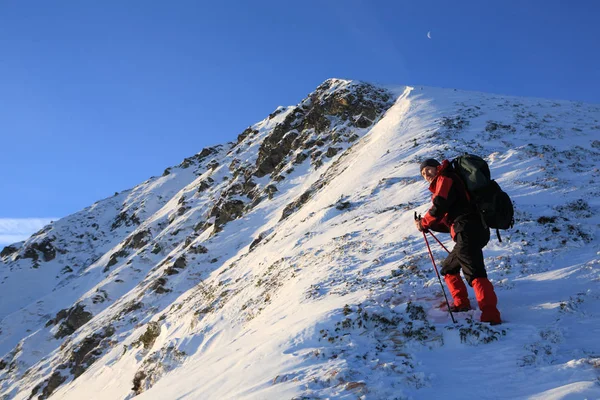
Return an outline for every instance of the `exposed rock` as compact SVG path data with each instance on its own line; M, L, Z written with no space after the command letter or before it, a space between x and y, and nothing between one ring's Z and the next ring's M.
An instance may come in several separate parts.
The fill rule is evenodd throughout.
M219 165L219 163L215 160L213 160L206 166L210 169L214 171Z
M149 323L145 332L134 344L142 344L145 349L150 349L153 345L157 337L160 335L161 329L160 325L155 321Z
M175 268L172 265L164 270L164 274L168 276L175 275L175 274L179 274L179 271Z
M242 194L243 188L242 184L238 183L234 183L223 193L223 197L231 197L233 196Z
M250 244L249 248L249 252L251 252L255 249L258 244L262 243L265 238L269 236L271 232L270 230L262 232L261 232L257 238ZM272 236L263 243L267 243L274 237L274 236Z
M372 125L377 118L391 105L391 95L386 91L365 83L352 83L343 88L344 82L336 80L328 80L318 87L302 104L287 115L283 122L277 125L269 136L265 138L259 149L255 175L259 178L283 168L282 163L291 151L303 146L307 148L311 147L312 143L302 143L305 139L304 132L310 131L319 134L331 129L332 117L337 117L342 123L346 123L358 128L365 128ZM316 146L321 146L331 139L330 134L314 142ZM341 87L332 90L336 85Z
M177 209L177 216L181 216L191 208L183 206Z
M229 168L229 171L233 173L240 167L241 163L242 162L238 159L233 159L228 168Z
M183 256L178 257L174 263L173 266L174 268L183 269L185 268L187 264L186 261L185 256L181 255Z
M119 313L117 319L121 319L122 317L142 308L143 307L143 303L138 301L131 301L127 303L126 303L123 308Z
M146 229L135 233L127 238L122 247L127 248L139 249L147 245L151 238L151 234L150 230Z
M61 274L63 274L72 273L73 271L73 270L70 266L66 266L61 270Z
M4 247L4 248L0 253L0 258L3 258L15 253L16 252L20 249L19 248L12 245L11 245Z
M209 178L206 180L201 181L198 187L197 191L200 193L204 192L212 186L209 184L215 181L210 178Z
M115 333L115 329L110 325L104 328L102 332L95 333L92 335L88 336L81 341L77 350L73 351L69 361L70 371L74 376L76 378L83 374L103 353L106 345L103 345L103 341L111 336Z
M206 159L209 155L217 154L222 146L221 145L217 146L205 148L202 151L191 157L185 158L182 163L178 167L184 169L189 168L190 166L195 164L199 164Z
M227 200L221 204L214 206L210 213L210 217L215 217L215 229L220 230L224 224L228 222L238 218L242 216L245 205L244 201L238 200Z
M256 164L257 170L254 174L259 178L271 173L276 169L292 149L292 145L298 134L295 132L290 132L286 129L288 125L284 123L276 126L272 134L265 138L259 149L259 152Z
M164 287L167 282L167 279L163 277L159 277L161 278L157 278L150 286L149 289L153 291L158 294L162 294L167 293L171 291L170 289Z
M488 121L485 130L487 132L493 132L500 129L501 130L509 131L513 133L516 132L516 129L510 125L500 124L502 123L492 121ZM464 123L461 119L458 127L461 128L464 124ZM457 117L457 121L461 117Z
M269 199L272 199L275 193L279 191L275 185L269 185L265 188L265 192L267 193Z
M35 242L28 245L25 250L23 254L23 258L32 259L35 263L39 258L38 252L43 254L43 260L47 262L53 260L56 256L56 250L52 244L52 243L55 238L45 238L39 242Z
M195 246L191 246L188 250L189 253L194 254L204 254L208 253L208 249L205 247L201 245L197 245Z
M77 305L69 309L68 311L62 310L57 313L56 317L52 323L57 324L60 320L65 319L61 324L55 336L55 338L59 339L64 337L70 335L93 318L93 315L89 312L85 311L85 306L79 303Z
M45 326L48 327L52 325L55 325L62 320L67 317L70 310L65 309L61 309L56 315L55 318L48 321Z
M141 371L137 371L135 375L134 375L132 391L137 395L141 394L142 393L144 388L143 388L142 384L144 380L147 376L144 370Z
M237 138L237 144L241 143L241 142L249 136L253 135L258 134L258 131L253 129L250 127L249 127L243 131Z
M27 247L24 252L22 256L23 258L27 259L31 259L35 262L36 262L40 259L39 258L37 251L35 251L35 249L31 247Z
M37 397L38 400L48 399L50 396L60 385L66 381L67 377L62 376L59 371L55 371L48 379L41 383L35 386L32 390L31 394L30 399L34 397L39 391L43 386L42 394Z
M291 203L287 205L284 209L282 213L282 218L281 216L280 221L285 219L303 206L312 196L313 190L310 189L304 192L304 193Z
M127 227L135 225L136 226L140 224L140 220L134 212L131 216L128 215L126 211L121 211L123 212L120 212L111 226L111 230L114 230L123 225L127 226Z
M269 115L268 119L270 120L271 119L278 115L286 109L282 107L278 107L273 113L269 114Z
M300 164L305 160L309 157L308 156L306 153L302 152L301 152L297 154L295 160L292 162L295 164Z
M326 153L326 157L331 158L335 156L340 150L342 150L341 148L337 148L329 147Z
M345 210L350 208L351 207L351 203L348 201L341 201L336 204L335 207L338 210Z
M124 257L128 256L129 254L126 250L122 249L117 251L112 254L111 255L108 262L106 266L103 270L103 272L108 272L110 268L118 263L118 259Z

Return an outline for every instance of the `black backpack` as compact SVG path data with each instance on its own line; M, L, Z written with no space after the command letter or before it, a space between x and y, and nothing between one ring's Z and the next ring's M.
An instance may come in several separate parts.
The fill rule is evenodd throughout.
M501 239L499 229L508 229L513 227L514 223L514 210L512 201L506 192L502 190L496 181L491 179L489 167L485 160L475 155L466 154L451 161L452 168L462 180L469 195L470 199L482 216L483 222L490 228L496 229L497 237L501 243Z

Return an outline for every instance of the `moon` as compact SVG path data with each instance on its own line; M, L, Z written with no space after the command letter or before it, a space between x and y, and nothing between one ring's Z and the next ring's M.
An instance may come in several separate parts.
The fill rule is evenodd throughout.
M430 40L432 38L431 33L431 31L429 31L427 32L427 36Z

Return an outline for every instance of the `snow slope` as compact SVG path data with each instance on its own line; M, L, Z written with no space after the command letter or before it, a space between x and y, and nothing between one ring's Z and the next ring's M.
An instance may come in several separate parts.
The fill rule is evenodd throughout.
M375 87L358 82L329 79L297 106L282 108L240 135L237 142L209 149L132 189L57 222L3 255L0 315L0 388L4 398L117 399L144 398L235 399L412 399L477 397L487 399L537 398L542 399L600 398L599 246L600 106L560 101L511 97L426 87ZM478 310L456 315L456 326L439 306L443 297L420 233L413 228L413 212L425 213L430 197L417 165L424 157L451 158L466 151L487 157L493 176L515 201L517 224L498 242L494 236L484 251L489 276L496 288L504 324L492 327L478 322ZM434 257L441 262L445 252L435 244ZM447 236L440 235L448 247L453 245Z

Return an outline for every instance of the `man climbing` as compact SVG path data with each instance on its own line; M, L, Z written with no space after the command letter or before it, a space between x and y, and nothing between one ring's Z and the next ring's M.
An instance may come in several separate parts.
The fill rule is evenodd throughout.
M432 199L433 204L423 218L415 220L416 228L423 233L429 230L451 233L452 238L456 243L449 255L443 262L441 272L453 298L454 304L450 310L454 312L463 312L471 309L467 289L460 275L461 268L469 285L473 287L481 313L481 321L496 325L501 323L501 318L497 306L497 298L492 284L487 278L482 249L488 242L490 238L489 228L485 227L479 214L470 201L465 185L452 169L448 160L444 160L441 165L436 159L428 159L420 164L421 175L430 184L429 189L433 194Z

